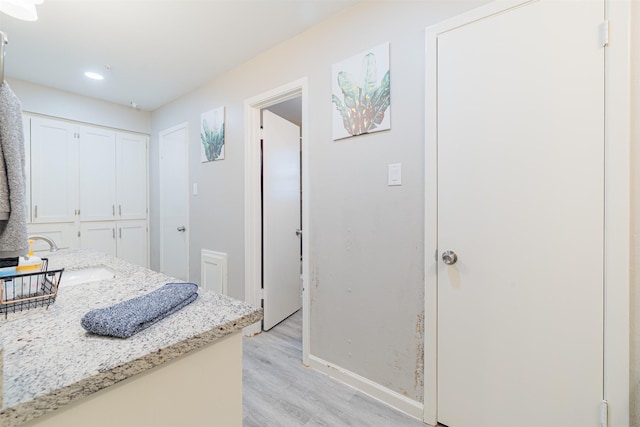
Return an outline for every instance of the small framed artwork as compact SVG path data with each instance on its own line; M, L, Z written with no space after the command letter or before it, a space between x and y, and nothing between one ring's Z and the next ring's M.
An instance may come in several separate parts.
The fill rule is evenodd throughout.
M201 114L201 131L200 135L201 141L201 162L208 162L216 160L221 160L225 158L225 107L223 106L216 109Z
M389 43L388 42L332 65L333 136L334 140L391 129L390 116L391 112Z

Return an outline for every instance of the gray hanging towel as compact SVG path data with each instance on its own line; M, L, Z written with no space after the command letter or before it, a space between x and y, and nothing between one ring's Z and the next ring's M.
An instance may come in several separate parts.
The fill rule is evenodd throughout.
M28 254L28 245L26 221L27 219L24 134L21 103L5 81L0 86L0 258L13 257Z
M96 334L121 338L127 338L185 307L197 298L198 285L193 283L169 283L147 294L127 300L105 308L91 310L84 315L81 320L82 327L89 332Z

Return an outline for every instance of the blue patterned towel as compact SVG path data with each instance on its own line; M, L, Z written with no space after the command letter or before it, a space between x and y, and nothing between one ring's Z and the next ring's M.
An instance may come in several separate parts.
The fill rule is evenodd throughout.
M127 338L181 309L192 302L197 298L198 285L191 283L168 283L160 288L144 295L124 301L109 307L91 310L84 315L81 320L82 327L91 333L122 338Z

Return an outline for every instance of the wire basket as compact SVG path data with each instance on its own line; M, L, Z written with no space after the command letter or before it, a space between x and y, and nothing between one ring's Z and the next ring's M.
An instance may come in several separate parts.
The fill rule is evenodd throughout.
M43 257L40 271L29 273L0 277L0 314L5 314L5 319L9 312L16 312L49 305L55 302L58 290L58 286L64 269L47 271L48 259Z

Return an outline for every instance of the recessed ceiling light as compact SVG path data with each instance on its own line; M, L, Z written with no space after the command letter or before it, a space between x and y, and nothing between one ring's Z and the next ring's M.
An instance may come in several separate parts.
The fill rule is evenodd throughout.
M88 78L95 80L103 80L104 78L104 76L100 74L92 72L85 72L84 75Z

